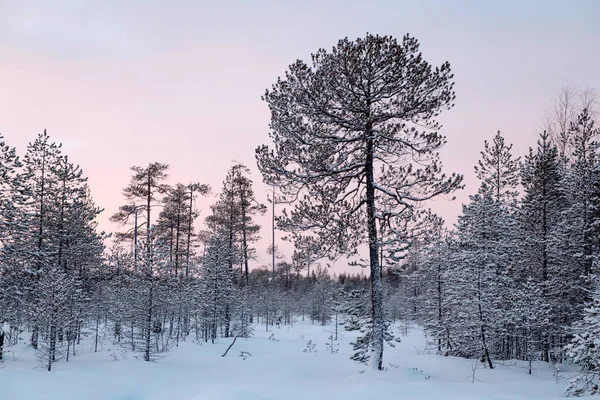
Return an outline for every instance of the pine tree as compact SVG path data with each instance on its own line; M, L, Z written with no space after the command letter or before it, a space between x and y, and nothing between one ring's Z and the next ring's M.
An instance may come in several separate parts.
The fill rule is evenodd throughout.
M123 191L123 196L130 202L121 207L119 211L111 217L112 221L125 224L130 222L132 215L134 220L133 232L129 231L117 236L117 238L126 239L131 237L134 241L134 250L135 260L138 260L137 242L141 236L147 241L151 240L148 236L151 230L151 226L153 222L151 210L160 202L161 196L169 190L169 186L161 182L168 177L166 172L168 169L168 165L154 162L145 167L134 166L130 169L134 172L129 185ZM141 229L142 225L138 221L138 216L140 212L145 218L145 230ZM147 245L147 252L151 248Z
M249 283L249 260L253 258L255 249L251 247L252 243L260 240L259 232L261 227L254 222L254 216L264 215L266 211L265 205L258 203L255 197L252 185L252 181L248 178L249 170L244 164L236 164L232 169L234 176L233 180L235 191L237 192L239 212L240 217L239 222L240 238L241 260L244 270L244 281L247 286Z
M519 182L519 165L520 157L513 159L511 151L513 146L505 144L504 138L498 130L491 145L486 140L484 143L484 151L481 152L481 158L475 168L476 177L487 186L492 193L493 198L497 201L507 204L513 204L518 193L516 189Z
M212 208L213 212L207 219L207 225L214 231L220 230L228 239L228 245L231 253L236 255L231 261L231 269L233 265L239 263L241 267L239 283L244 282L249 285L249 260L253 258L254 249L250 245L260 239L259 234L260 227L253 220L256 215L263 215L266 211L266 207L256 201L251 181L248 177L249 171L247 167L241 164L236 164L228 171L219 200Z
M467 352L473 355L480 355L492 369L493 367L491 350L493 346L493 341L501 327L503 313L501 300L507 289L506 275L509 264L509 255L512 247L508 234L511 230L511 217L493 197L493 192L483 183L478 193L471 197L471 203L464 207L457 226L457 237L459 249L456 254L455 268L453 272L457 284L452 285L451 296L454 307L458 310L456 318L460 321L462 341ZM472 338L476 338L476 342L468 343ZM462 301L466 296L467 302Z
M226 260L229 264L229 268L233 279L237 280L233 270L234 264L239 262L241 252L239 246L239 222L241 218L241 212L235 190L235 181L237 174L236 170L232 169L228 173L223 185L222 191L217 202L211 206L212 213L206 219L206 224L213 235L218 235L226 240L228 256Z
M33 239L32 250L35 254L34 270L32 272L34 276L42 272L45 257L56 253L55 249L50 247L49 238L51 233L48 227L51 221L50 206L58 196L58 186L57 177L51 173L51 168L59 163L61 155L60 145L50 141L50 137L44 129L44 133L39 135L36 140L28 145L24 161L25 176L28 185L27 190L31 197L29 204L31 208L30 214L31 218L30 225L32 229Z
M363 39L341 40L331 52L322 49L312 56L312 67L299 60L291 66L284 79L280 79L264 97L271 111L271 137L275 147L260 146L256 151L258 164L267 184L277 186L287 201L292 201L295 209L280 218L280 227L290 231L307 230L316 236L332 258L355 252L361 244L368 243L371 285L372 341L371 368L383 369L383 349L385 337L385 316L379 246L378 220L402 219L404 212L441 194L448 194L460 186L461 177L442 174L437 152L445 142L434 119L441 111L451 107L454 100L452 76L448 62L434 69L421 57L417 40L407 35L399 42L393 37L368 35ZM420 130L424 126L431 129Z
M56 165L61 154L61 146L51 141L49 136L45 130L33 142L28 145L23 161L26 190L29 196L26 206L27 221L23 223L28 227L28 245L21 249L31 256L26 268L30 278L27 287L27 295L28 308L30 313L39 305L36 292L36 286L46 270L52 266L52 261L50 257L55 256L57 249L52 247L49 238L52 233L50 227L51 220L50 209L52 203L57 197L57 186L56 177L50 173L51 166ZM39 330L36 320L36 314L29 314L29 321L32 327L31 344L37 350Z
M561 212L565 205L564 195L561 189L562 171L558 157L557 148L550 141L548 135L545 131L540 136L536 152L531 147L522 167L521 177L524 190L524 195L520 215L521 227L523 235L522 247L526 276L534 277L541 289L542 302L545 308L552 308L560 306L559 293L556 286L560 286L560 269L561 257L553 243L553 237L561 220ZM542 329L542 361L550 361L550 341L552 336L560 335L559 328L562 324L555 315L546 321L546 325ZM546 311L540 310L541 315Z
M499 208L498 220L502 225L501 242L496 246L504 259L502 268L501 285L501 296L509 296L512 289L510 279L506 274L521 261L519 244L520 234L516 218L517 208L518 187L520 179L520 157L512 158L512 143L508 146L498 130L491 145L486 140L480 159L475 167L476 176L489 192ZM497 328L499 337L495 346L492 350L496 357L511 358L510 350L515 344L514 332L515 322L512 318L511 303L504 303L500 305L503 318L497 321Z

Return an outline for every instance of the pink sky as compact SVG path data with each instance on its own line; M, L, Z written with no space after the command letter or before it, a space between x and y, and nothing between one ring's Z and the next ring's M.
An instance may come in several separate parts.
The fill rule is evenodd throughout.
M306 59L320 47L330 48L342 37L356 38L368 32L400 37L407 32L419 38L425 59L436 65L449 60L455 73L457 105L441 118L448 143L442 154L446 171L464 173L467 187L454 202L436 201L434 209L452 223L477 185L472 171L485 139L491 139L499 129L520 155L535 143L545 108L564 82L600 88L600 2L594 1L323 1L171 1L3 0L0 4L0 133L23 154L27 143L45 128L55 140L63 142L71 159L83 167L98 205L107 209L100 219L101 228L111 232L117 228L107 220L122 202L121 190L130 180L129 166L158 161L170 164L171 183L195 181L209 183L217 193L233 159L251 167L259 199L266 200L266 192L254 162L254 147L268 140L269 111L259 97L297 58ZM259 244L259 263L268 263L267 238ZM203 219L213 198L199 201ZM270 221L265 219L263 237L269 238Z

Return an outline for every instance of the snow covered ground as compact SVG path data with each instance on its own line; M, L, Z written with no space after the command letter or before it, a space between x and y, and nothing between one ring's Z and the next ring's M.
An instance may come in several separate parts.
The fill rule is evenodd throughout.
M283 326L264 333L264 326L257 326L254 337L247 340L239 338L226 357L220 357L232 340L222 338L217 344L184 342L162 360L152 363L142 362L129 352L124 360L114 361L113 355L121 356L121 350L106 340L99 353L92 353L90 341L82 345L83 354L68 362L59 362L51 373L38 368L34 353L24 345L11 349L0 369L0 399L15 400L251 400L386 399L464 399L468 400L525 399L560 399L572 373L561 372L563 379L556 383L551 365L536 365L532 375L528 375L526 368L508 362L494 370L484 369L480 362L472 380L474 361L425 353L425 339L419 329L412 329L395 348L387 348L384 357L385 372L364 372L364 367L348 359L354 333L341 332L339 352L332 354L325 345L333 327L296 322L293 327ZM304 352L310 339L314 343L316 352ZM240 350L251 353L246 359L240 358ZM269 339L274 332L274 340Z

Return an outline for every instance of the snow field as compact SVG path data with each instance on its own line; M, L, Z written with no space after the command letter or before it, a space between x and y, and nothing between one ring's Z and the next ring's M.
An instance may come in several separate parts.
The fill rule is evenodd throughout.
M263 325L256 325L254 337L247 339L238 338L226 357L220 357L231 343L231 339L220 339L216 344L186 342L175 348L165 358L153 363L142 362L139 355L115 346L106 338L98 353L93 353L93 341L87 338L79 348L80 355L68 362L60 361L51 373L37 367L34 351L24 344L10 348L0 369L0 399L14 400L289 400L343 399L348 400L389 399L542 400L563 399L563 392L573 372L561 372L562 378L557 383L553 375L554 366L536 363L532 376L528 375L524 364L507 361L493 370L484 369L483 364L472 360L428 354L422 330L417 328L410 329L407 336L401 336L399 328L394 328L402 341L394 348L386 347L384 355L385 372L365 371L365 367L350 360L351 342L356 334L340 329L338 353L331 353L326 344L334 328L298 321L292 326L279 326L266 333ZM245 359L239 356L241 351L251 353ZM311 353L307 347L309 340L315 346ZM473 381L473 365L477 366Z

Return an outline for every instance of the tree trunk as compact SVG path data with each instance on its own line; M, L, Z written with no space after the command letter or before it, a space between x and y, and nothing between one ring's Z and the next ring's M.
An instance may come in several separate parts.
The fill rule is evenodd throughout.
M549 237L548 231L549 229L548 224L547 195L546 184L544 183L542 190L542 198L544 199L542 213L542 228L543 232L542 249L542 296L546 301L547 293L546 287L548 279L548 235ZM542 336L542 361L549 362L549 349L548 338L550 326L547 322L544 325Z
M149 301L147 312L146 321L146 331L145 346L144 361L150 361L150 349L151 343L152 325L153 303L153 285L151 280L150 285L148 301Z
M4 331L0 331L0 360L4 359L3 358L3 351L4 347L5 335Z
M138 255L138 210L137 205L134 204L134 209L135 213L134 218L134 237L133 241L134 253L134 263L137 263Z
M438 300L438 323L440 327L442 324L442 283L441 278L442 280L441 269L441 265L438 261L437 281L438 280L437 284ZM441 338L442 337L438 338L438 351L441 355L442 342Z
M275 186L273 186L272 212L272 282L274 285L275 281L275 261L276 257L275 250Z
M486 341L486 337L484 327L482 324L481 329L481 334L482 346L484 351L484 355L490 369L493 369L493 365L490 357L489 352Z
M373 139L370 136L367 140L366 171L366 186L367 208L368 236L370 263L371 299L372 324L373 328L373 338L372 349L370 359L370 365L372 369L382 370L383 358L384 333L383 289L379 259L379 246L377 235L375 196L374 167L373 155L374 149ZM367 134L371 136L371 129L368 129Z
M242 203L242 219L243 223L242 228L242 243L244 263L245 285L248 286L249 284L249 272L248 251L246 225L245 218L246 220L246 212L245 207Z
M95 336L94 350L95 354L98 350L99 332L99 327L100 317L98 314L96 317Z
M38 343L39 329L37 325L35 326L34 326L31 337L31 340L30 340L32 348L37 350L38 348Z
M186 251L186 264L185 277L188 278L189 276L189 271L191 251L191 242L193 219L193 195L194 191L192 185L190 185L190 201L189 205L188 226L187 236Z
M178 204L177 216L176 221L176 225L175 230L176 228L175 243L175 276L178 276L179 271L179 267L180 259L179 261L180 248L181 214L181 210Z
M51 367L53 363L56 359L56 338L57 336L56 327L53 322L50 328L49 346L48 361L48 371L51 371Z

